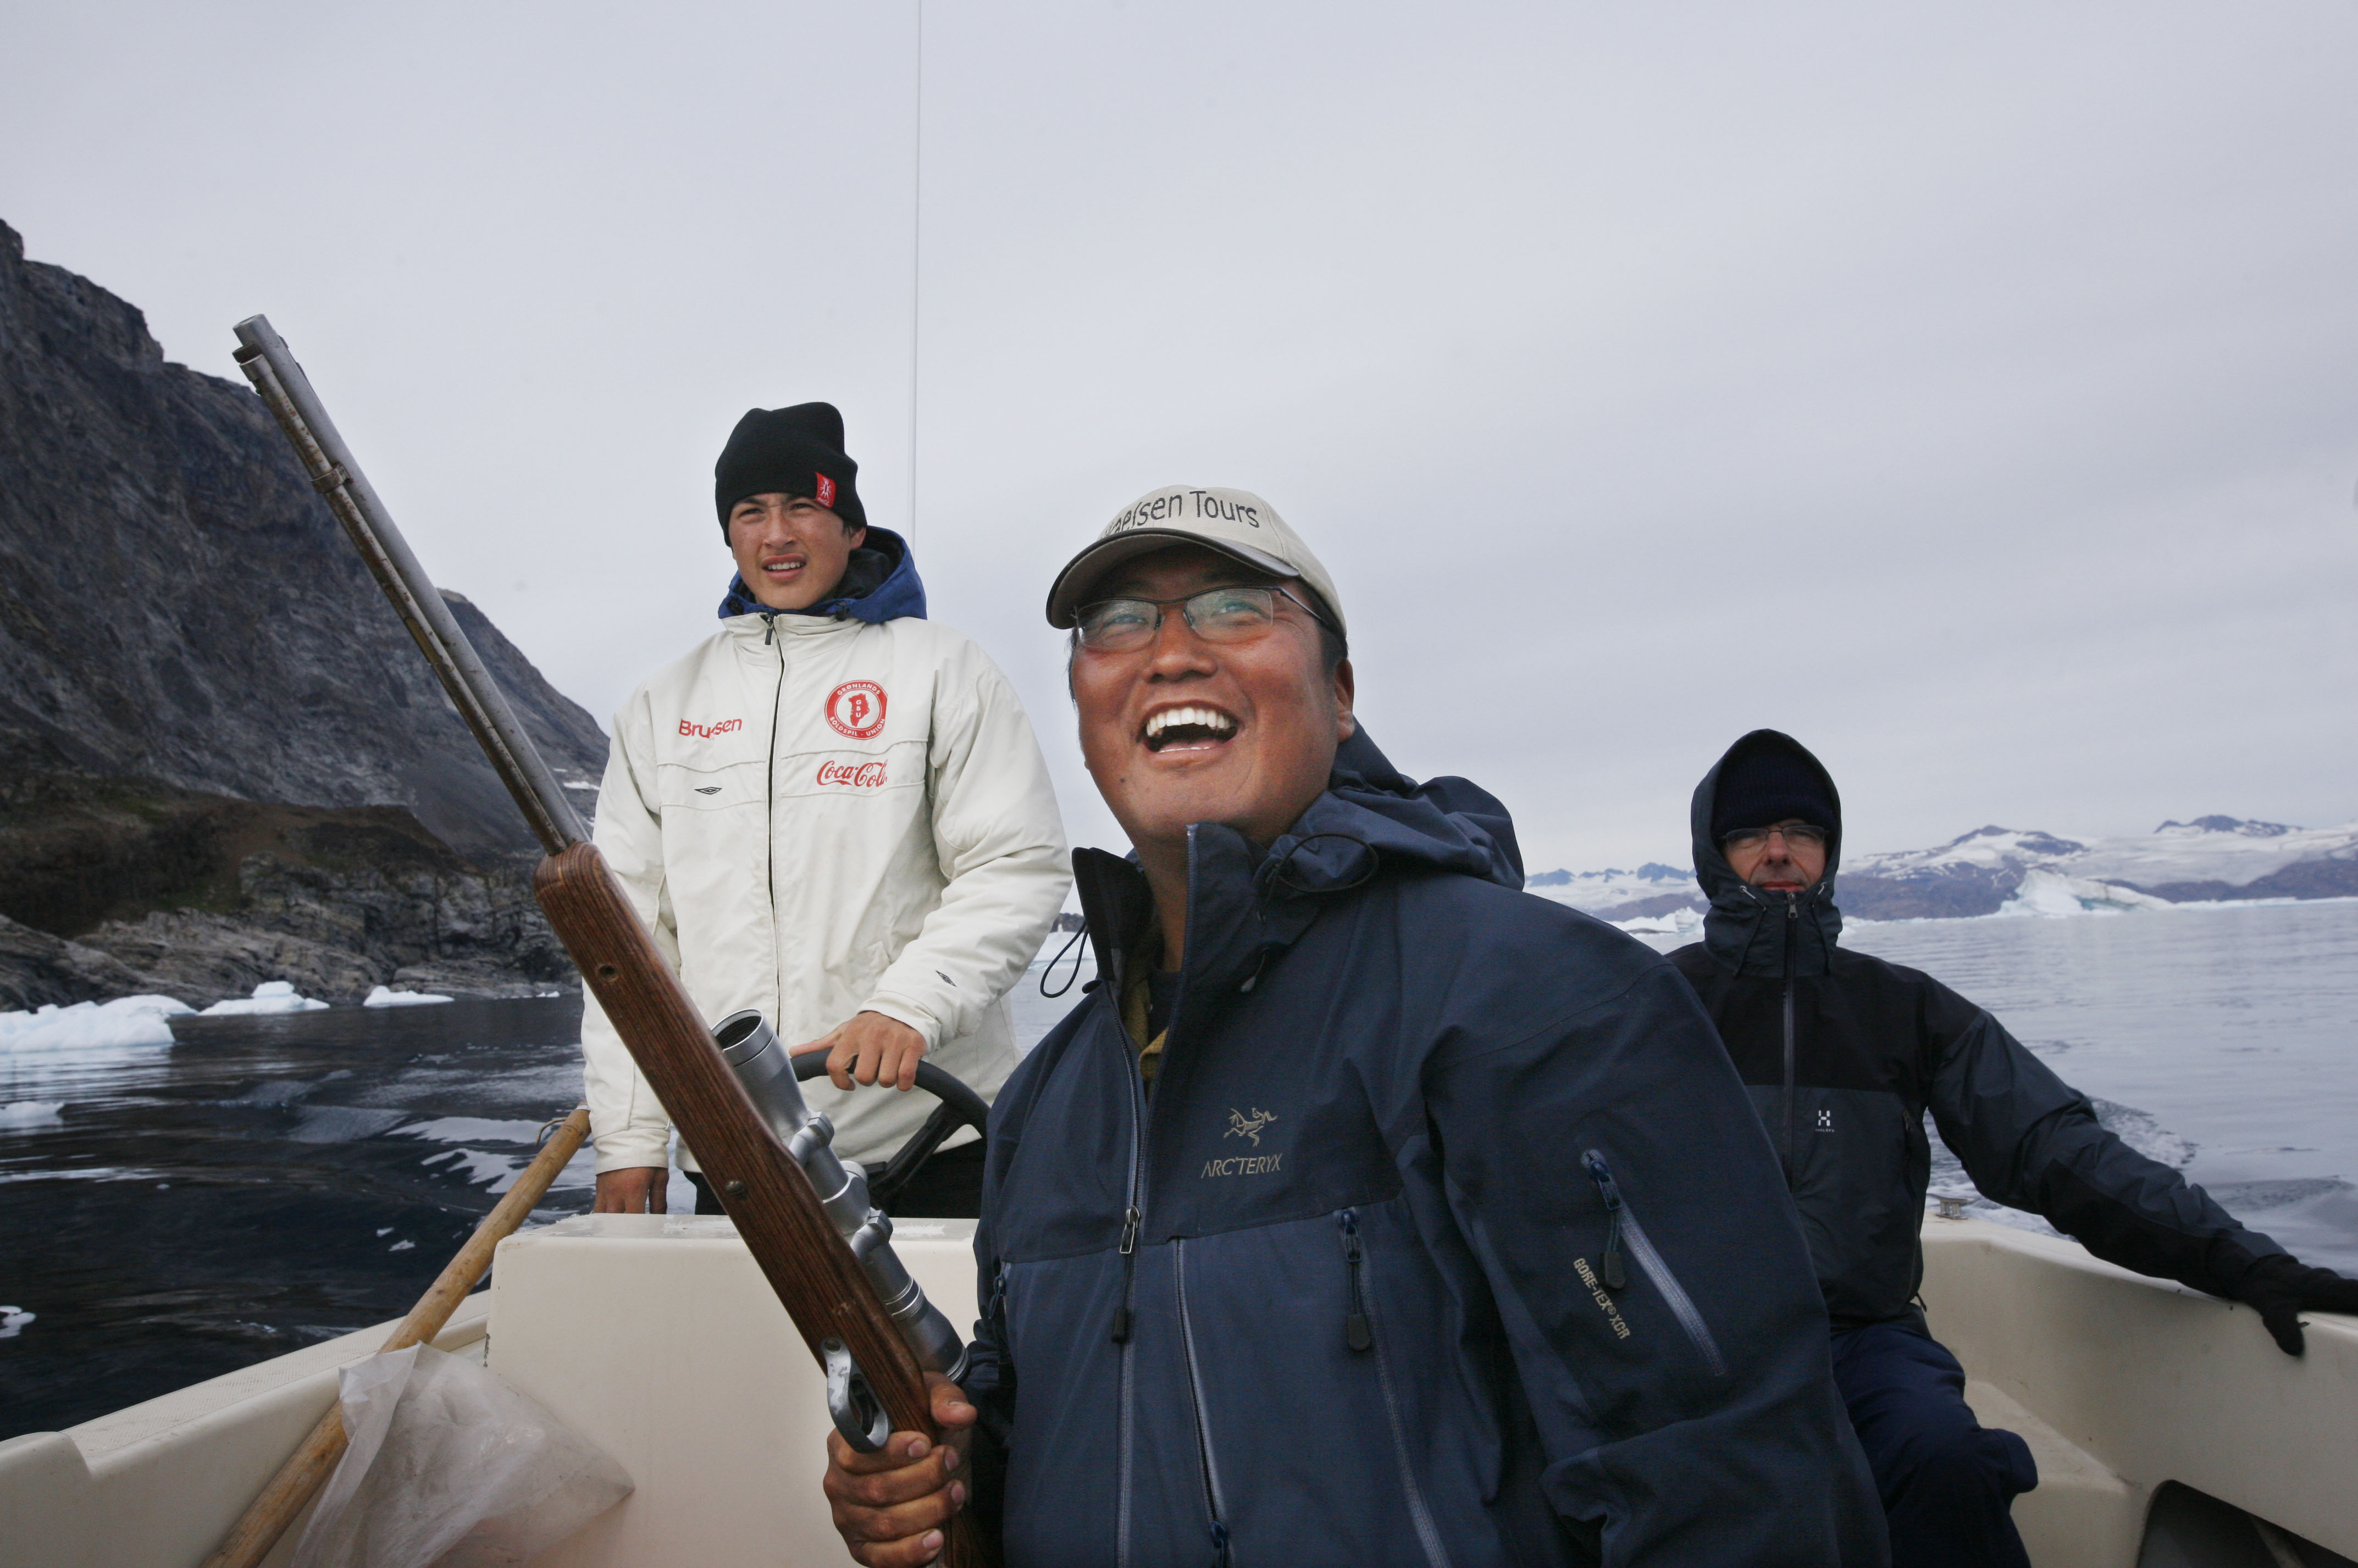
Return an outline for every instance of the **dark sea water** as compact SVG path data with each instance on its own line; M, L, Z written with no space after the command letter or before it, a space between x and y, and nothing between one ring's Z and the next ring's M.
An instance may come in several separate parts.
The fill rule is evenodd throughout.
M22 1125L0 1121L0 1302L35 1315L0 1341L0 1437L62 1426L405 1312L528 1158L539 1127L579 1099L579 999L173 1021L173 1046L0 1054L0 1104L57 1104ZM2100 1099L2106 1121L2146 1152L2183 1168L2240 1216L2314 1260L2358 1271L2358 902L2103 916L1932 922L1855 927L1846 942L1931 973L1991 1010L2068 1081ZM1011 997L1020 1041L1033 1042L1083 993L1043 999L1036 967ZM587 1208L591 1176L584 1155L547 1198L543 1218ZM1935 1189L1970 1190L1950 1161L1935 1171Z
M53 1429L406 1313L530 1156L540 1126L580 1099L579 998L174 1020L175 1045L0 1054L0 1104L59 1104L34 1125L0 1125L0 1302L35 1315L0 1344L0 1436ZM546 1201L546 1218L588 1207L591 1178L586 1155L565 1173Z
M2241 1219L2310 1261L2358 1275L2358 900L2238 907L2193 905L2135 914L1898 923L1855 927L1845 943L1933 975L1992 1012L2068 1083L2096 1099L2101 1119L2142 1152L2181 1169ZM1934 1189L1971 1194L1970 1182L1935 1140ZM2021 1220L1978 1204L1975 1217Z

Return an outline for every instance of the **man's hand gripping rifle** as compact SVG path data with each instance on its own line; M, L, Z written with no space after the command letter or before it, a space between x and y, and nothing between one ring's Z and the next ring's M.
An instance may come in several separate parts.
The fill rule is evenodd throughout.
M941 1314L928 1304L889 1246L890 1220L868 1206L865 1181L832 1153L827 1122L805 1109L787 1057L758 1014L738 1014L722 1026L732 1037L719 1043L666 964L512 710L350 454L285 342L260 315L239 323L237 360L426 657L547 853L535 874L535 894L606 1014L677 1126L806 1344L828 1373L831 1411L848 1441L870 1452L895 1429L937 1438L922 1373L928 1368L954 1378L963 1369L963 1343ZM964 1519L954 1522L944 1563L979 1562L977 1545Z

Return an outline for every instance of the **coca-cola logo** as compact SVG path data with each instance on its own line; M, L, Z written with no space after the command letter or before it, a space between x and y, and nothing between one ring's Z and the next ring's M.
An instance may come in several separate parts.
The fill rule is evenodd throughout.
M860 763L845 762L829 760L821 762L815 779L819 785L845 785L865 788L880 788L886 783L886 763L881 761Z
M737 718L704 725L684 719L678 724L678 734L682 737L710 738L736 731L742 728L742 720Z
M825 703L825 716L831 728L840 734L851 739L871 739L883 728L887 701L885 691L878 683L862 680L843 683L832 691Z

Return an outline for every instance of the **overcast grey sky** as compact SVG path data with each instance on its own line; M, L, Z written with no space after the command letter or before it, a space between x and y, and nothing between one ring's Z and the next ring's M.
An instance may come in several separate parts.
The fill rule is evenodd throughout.
M2103 835L2213 810L2313 825L2358 816L2352 693L2358 665L2358 10L2346 2L1889 5L930 4L925 11L916 546L936 617L977 636L1032 705L1076 839L1116 839L1079 766L1044 590L1059 563L1136 492L1174 481L1258 490L1323 554L1350 612L1364 719L1404 769L1473 776L1514 808L1533 869L1684 859L1687 792L1736 733L1774 723L1817 748L1844 788L1855 849L1914 848L1986 823ZM729 568L708 500L711 458L741 411L824 396L844 407L872 520L908 518L916 16L914 5L76 5L17 3L0 18L0 211L38 258L73 268L144 308L168 356L229 376L233 321L265 309L292 342L421 556L603 720L633 682L704 634Z

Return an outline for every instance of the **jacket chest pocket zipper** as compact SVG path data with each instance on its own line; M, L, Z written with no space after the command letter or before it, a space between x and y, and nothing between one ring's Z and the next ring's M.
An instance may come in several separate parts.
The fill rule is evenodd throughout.
M1366 1277L1371 1267L1354 1208L1343 1208L1336 1214L1347 1275L1348 1303L1345 1319L1345 1344L1354 1354L1372 1352L1404 1497L1428 1568L1449 1568L1449 1556L1418 1483L1407 1440L1406 1428L1372 1317L1367 1309Z
M1212 1546L1214 1568L1230 1568L1230 1543L1217 1466L1209 1426L1200 1368L1192 1330L1185 1276L1185 1239L1174 1238L1172 1243L1174 1290L1204 1492Z
M1618 1188L1606 1162L1598 1150L1585 1151L1582 1162L1595 1185L1609 1215L1606 1250L1600 1274L1608 1289L1617 1291L1626 1287L1626 1274L1619 1254L1624 1245L1715 1376L1725 1376L1725 1364L1701 1314L1653 1245Z

